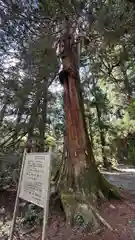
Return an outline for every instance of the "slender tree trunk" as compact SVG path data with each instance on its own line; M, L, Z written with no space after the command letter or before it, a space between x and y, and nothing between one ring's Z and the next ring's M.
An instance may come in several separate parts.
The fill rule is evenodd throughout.
M48 80L46 79L45 78L44 83L43 96L43 100L41 104L41 119L39 127L40 138L39 143L39 150L40 152L44 152L44 148L45 142L44 143L45 135L45 126L46 122L47 110L48 94Z
M19 125L20 125L21 120L23 113L24 105L20 105L22 106L19 106L17 116L15 130L15 132L13 140L14 144L16 142L19 135L20 131L21 130Z
M92 81L93 83L93 94L95 98L95 104L97 115L99 130L101 145L102 154L103 162L103 166L108 169L109 168L109 164L105 153L105 141L104 130L102 126L101 116L101 112L97 101L96 86L96 84L94 80L94 77Z
M94 145L93 142L93 133L91 125L91 119L90 121L91 116L90 115L86 118L88 118L88 126L90 139L92 148L92 150Z
M124 78L124 82L125 92L127 96L127 104L130 104L132 97L132 88L129 81L127 74L126 69L123 63L121 66L122 73L123 71Z
M61 77L64 73L63 83L64 89L64 103L66 123L66 130L68 141L68 150L72 165L75 180L75 184L72 188L67 182L62 194L62 198L66 211L67 217L70 223L71 223L73 219L81 207L80 203L88 203L87 215L89 211L89 221L93 221L96 226L96 216L92 212L90 205L90 203L94 204L95 200L100 197L118 197L118 195L114 189L111 184L108 183L98 170L96 166L91 144L88 134L84 115L84 111L83 98L81 92L79 74L74 55L75 53L70 43L71 36L65 35L63 40L64 50L61 55L63 62L63 70L60 74L60 80L62 80Z
M5 114L7 106L7 104L4 104L4 105L1 110L0 115L0 128L2 125Z
M129 79L127 75L127 70L124 63L121 64L121 69L123 73L124 79L125 92L127 97L127 99L126 97L127 101L126 105L130 105L132 100L132 86L129 81ZM124 148L123 155L123 159L127 160L128 158L128 136L127 136L124 141ZM125 51L125 49L123 46L123 51Z
M28 138L27 143L28 141L27 148L27 152L31 152L32 148L33 136L34 128L36 123L37 117L37 111L40 103L41 95L40 91L38 91L36 95L35 101L34 102L32 106L30 120L29 119L28 132Z
M101 114L98 104L97 103L95 104L97 113L98 121L99 130L100 136L101 146L103 161L103 166L108 169L109 165L105 152L105 140L104 131L102 127L101 118Z
M4 104L0 112L0 128L2 126L5 115L7 108L8 102L8 98L7 100L5 96L4 103Z

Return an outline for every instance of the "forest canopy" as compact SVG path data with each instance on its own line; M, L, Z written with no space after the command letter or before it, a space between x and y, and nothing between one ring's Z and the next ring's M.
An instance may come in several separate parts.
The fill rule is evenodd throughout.
M80 44L80 73L84 99L85 113L89 135L93 143L93 149L97 161L102 162L105 157L110 161L122 161L127 159L134 165L134 129L135 124L134 107L135 103L134 96L135 87L134 72L134 33L135 5L130 1L121 0L113 1L112 0L106 1L97 0L92 2L82 1L46 1L4 1L0 0L0 5L1 27L0 34L1 38L0 49L0 69L1 73L0 82L1 86L0 90L1 108L0 116L1 134L0 144L1 146L1 151L15 151L24 141L24 137L33 138L43 150L47 135L53 137L57 146L63 141L64 122L62 92L62 88L59 83L58 78L58 74L61 64L56 53L58 42L64 31L63 19L67 16L72 27L70 30Z

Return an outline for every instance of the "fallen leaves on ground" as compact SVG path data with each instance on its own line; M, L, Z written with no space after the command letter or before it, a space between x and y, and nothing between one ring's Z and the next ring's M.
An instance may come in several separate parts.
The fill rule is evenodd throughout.
M76 227L72 228L65 223L64 218L61 214L56 213L50 214L48 221L47 232L46 240L135 240L135 196L128 193L123 192L124 197L125 199L121 201L108 201L102 204L99 209L101 215L111 226L114 230L112 231L102 226L94 232L90 231L91 232L85 232L85 229ZM8 216L8 220L11 224L11 219L9 216L13 211L15 196L12 192L12 195L5 193L0 196L0 208L4 207ZM35 231L30 232L29 236L25 235L24 238L25 240L30 239L36 239L40 240L41 231L42 229L38 227ZM5 230L6 232L6 224L8 227L8 233L9 231L9 226L7 222L3 224L5 224ZM3 230L4 226L1 226L1 230ZM8 203L11 199L12 197L12 202ZM1 231L0 234L1 236Z

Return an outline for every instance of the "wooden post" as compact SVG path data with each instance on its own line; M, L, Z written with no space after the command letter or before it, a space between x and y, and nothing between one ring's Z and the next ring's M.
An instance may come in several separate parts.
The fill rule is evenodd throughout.
M25 149L23 154L23 158L21 170L19 181L17 193L16 198L14 210L12 224L11 229L10 236L9 240L13 240L13 235L15 227L17 214L18 213L19 201L20 188L22 179L23 172L24 166L26 155L26 149Z
M48 176L49 174L49 182L47 192L44 193L44 200L47 199L47 202L44 201L44 210L43 223L42 236L42 240L45 240L46 234L47 221L48 217L49 203L50 193L50 189L51 173L51 166L52 166L51 162L52 158L51 157L52 149L50 146L49 150L50 158L50 166Z

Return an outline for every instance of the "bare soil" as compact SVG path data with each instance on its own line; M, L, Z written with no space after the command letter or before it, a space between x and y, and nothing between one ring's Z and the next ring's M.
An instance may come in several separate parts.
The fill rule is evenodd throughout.
M90 229L86 229L83 227L78 228L76 227L72 228L66 225L65 220L63 215L56 212L50 213L48 221L47 231L47 235L46 240L104 240L135 240L135 195L125 192L121 192L126 199L119 201L110 201L105 202L99 207L99 211L102 217L111 225L114 230L111 231L102 225L95 233ZM0 240L9 239L2 237L2 231L8 232L9 233L15 199L15 192L10 191L10 192L4 191L0 193L0 210L4 207L7 218L5 223L0 224ZM29 234L25 234L24 237L18 237L15 239L23 239L28 240L36 239L41 240L41 227L37 227L34 231L29 232ZM0 212L0 218L3 216Z

